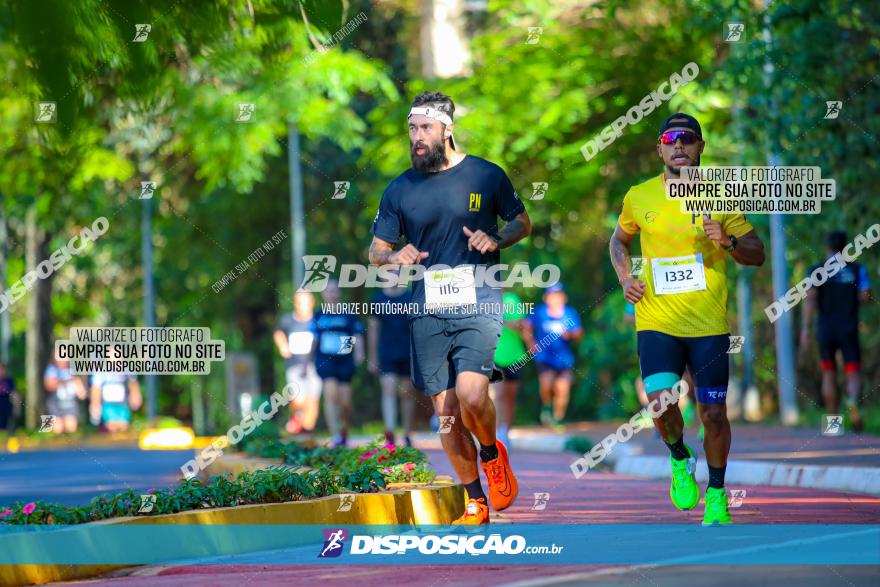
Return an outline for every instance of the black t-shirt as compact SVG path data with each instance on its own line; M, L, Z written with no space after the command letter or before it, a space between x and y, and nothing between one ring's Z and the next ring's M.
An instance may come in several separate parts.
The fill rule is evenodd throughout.
M819 325L824 329L833 328L854 329L858 326L859 291L869 289L868 278L866 268L858 263L853 262L848 264L817 288L818 300L818 313ZM814 270L824 264L816 264L809 269L808 275L812 274Z
M315 317L316 350L315 363L319 367L331 364L337 367L354 368L354 342L353 337L363 334L364 330L362 325L354 314L345 314L317 313Z
M281 317L277 329L282 331L288 337L288 345L292 355L284 360L286 369L288 368L301 366L310 362L314 351L316 334L314 318L303 321L296 319L292 313L288 313Z
M378 351L380 360L402 360L409 359L410 341L409 322L406 307L412 300L412 292L406 289L400 295L392 296L380 290L370 300L375 304L382 304L382 309L373 316L379 323Z
M500 251L483 254L467 248L468 238L462 228L466 226L472 231L479 229L492 235L498 231L498 217L508 222L526 210L505 172L496 164L472 155L467 155L458 165L435 173L421 173L411 168L396 178L385 190L372 229L372 235L388 242L397 243L402 235L420 251L429 253L429 257L422 262L428 272L438 265L454 268L462 265L488 266L500 263ZM435 316L454 318L482 313L479 308L493 308L492 316L501 321L501 289L483 285L477 287L470 311L431 311ZM423 314L426 298L424 278L413 281L413 301Z

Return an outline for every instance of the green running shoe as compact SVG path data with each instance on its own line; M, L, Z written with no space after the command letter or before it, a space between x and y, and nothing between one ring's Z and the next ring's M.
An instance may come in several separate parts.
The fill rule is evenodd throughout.
M545 405L541 407L540 417L540 421L542 425L546 427L550 427L553 423L552 410L552 405Z
M710 488L706 489L705 498L705 511L702 526L724 526L733 524L728 509L728 498L723 488Z
M685 445L690 456L689 458L682 460L674 460L670 454L670 459L672 471L672 480L670 488L670 497L673 504L680 510L689 510L694 508L700 500L700 490L695 478L696 462L696 458L692 450L689 446Z

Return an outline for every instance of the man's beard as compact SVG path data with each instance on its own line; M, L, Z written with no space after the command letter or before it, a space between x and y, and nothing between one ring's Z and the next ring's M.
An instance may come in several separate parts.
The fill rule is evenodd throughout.
M443 168L448 162L445 152L445 142L441 141L430 146L423 143L419 143L411 144L411 159L414 170L424 173L429 173L436 172ZM416 145L421 145L427 147L425 154L420 156L415 153Z
M681 167L675 167L667 165L667 170L670 176L680 176L680 171ZM700 156L698 155L693 163L688 166L692 167L698 167L700 164Z

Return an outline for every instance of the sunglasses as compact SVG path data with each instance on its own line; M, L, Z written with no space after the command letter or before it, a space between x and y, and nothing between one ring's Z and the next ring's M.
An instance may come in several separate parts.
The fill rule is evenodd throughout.
M660 144L669 145L674 145L676 141L680 139L683 145L691 145L701 139L694 132L685 130L671 130L665 132L660 135L659 140Z

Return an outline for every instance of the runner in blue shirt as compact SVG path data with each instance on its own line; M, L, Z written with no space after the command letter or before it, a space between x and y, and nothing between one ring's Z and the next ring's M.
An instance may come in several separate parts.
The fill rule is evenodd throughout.
M346 446L351 407L351 381L355 372L355 363L363 363L363 327L354 314L322 312L315 316L315 331L317 342L315 361L317 372L323 381L323 389L325 417L332 439L332 446ZM321 294L326 305L331 305L340 303L340 291L336 280L329 278L326 288Z
M584 334L579 317L574 309L567 305L567 297L561 284L557 283L547 288L544 294L544 304L539 305L528 321L536 347L535 361L539 379L540 394L542 403L541 422L546 426L550 426L559 431L564 429L562 422L569 402L572 371L575 361L575 357L570 344L579 341Z
M412 445L410 436L415 405L415 389L410 378L410 338L408 316L405 311L412 299L412 294L408 289L401 287L386 287L374 295L371 301L378 310L370 317L368 335L368 362L371 373L379 376L382 393L382 411L385 428L385 438L388 443L394 444L397 418L397 397L399 393L401 403L401 411L404 442L407 447Z

